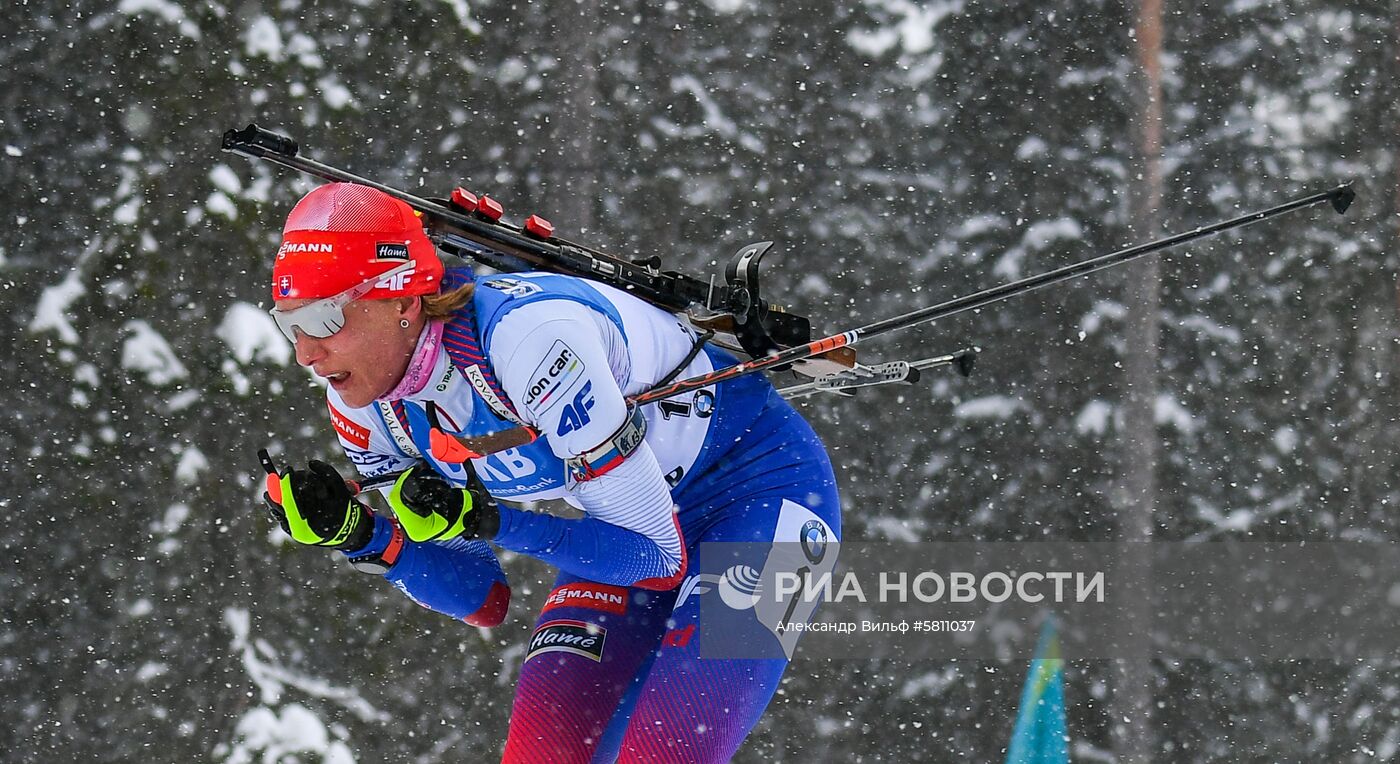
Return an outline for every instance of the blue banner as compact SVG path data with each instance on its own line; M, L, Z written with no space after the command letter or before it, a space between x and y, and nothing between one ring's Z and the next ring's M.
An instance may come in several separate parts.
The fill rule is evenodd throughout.
M1069 764L1069 754L1064 691L1063 668L1058 633L1053 619L1049 619L1043 626L1021 698L1020 707L1006 758L1006 764Z

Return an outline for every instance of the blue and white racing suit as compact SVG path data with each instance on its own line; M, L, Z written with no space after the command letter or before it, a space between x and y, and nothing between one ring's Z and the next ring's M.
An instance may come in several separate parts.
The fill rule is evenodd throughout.
M647 424L644 442L627 456L597 453L630 418L624 396L648 390L690 356L697 336L685 322L618 289L582 279L548 274L511 274L477 278L472 302L447 321L433 369L423 390L404 399L351 409L328 389L332 422L348 457L367 478L426 462L458 486L465 483L464 467L432 459L424 403L434 402L444 429L473 437L526 423L542 434L536 442L471 461L486 489L506 503L561 499L583 510L584 517L568 519L501 504L500 529L491 543L550 562L561 572L539 615L520 675L504 756L510 762L728 761L766 707L787 663L782 657L746 661L699 658L699 604L712 588L686 566L701 542L799 542L803 533L838 541L841 511L831 466L818 437L762 376L749 375L641 407ZM386 578L419 603L470 623L497 621L510 596L504 576L486 541L406 544L387 518L377 517L374 541L354 557L404 543ZM682 379L735 363L733 356L708 346L679 371ZM588 456L586 480L566 469L566 459ZM451 269L444 290L472 281L470 271Z

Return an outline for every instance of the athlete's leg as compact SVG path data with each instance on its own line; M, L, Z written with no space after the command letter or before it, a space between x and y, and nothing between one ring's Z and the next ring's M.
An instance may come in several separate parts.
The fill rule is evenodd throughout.
M702 570L691 573L677 591L659 592L604 586L561 576L539 620L523 663L504 756L506 762L728 762L777 690L786 658L727 660L700 658L700 597L713 596L695 583L708 574ZM789 551L805 538L834 543L823 568L833 565L840 528L840 507L830 463L812 428L781 401L765 412L745 450L732 454L681 495L683 535L694 563L697 545L707 542L781 543ZM799 610L792 620L808 621L812 610ZM619 613L615 597L622 592L625 605ZM813 536L810 523L815 520L819 527Z
M697 570L682 586L670 626L643 685L624 738L619 762L656 764L678 762L701 764L728 762L762 714L776 690L787 663L786 658L724 659L702 658L700 613L702 598L721 596L716 571ZM797 529L814 518L822 523L823 541L835 542L840 527L836 511L815 513L784 498L749 499L693 542L754 542L759 537L780 543L788 550L801 544L791 521L798 519ZM812 610L800 611L794 620L809 621ZM832 490L830 508L837 507ZM834 553L826 562L834 565Z
M613 761L643 676L653 660L676 596L675 592L656 592L582 581L572 576L560 575L539 617L521 667L503 760L515 764L581 764Z

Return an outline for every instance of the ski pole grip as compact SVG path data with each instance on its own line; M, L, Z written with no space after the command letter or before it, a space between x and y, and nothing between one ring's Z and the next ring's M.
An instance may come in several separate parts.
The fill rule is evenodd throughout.
M259 156L263 156L269 153L290 157L296 156L299 150L298 145L293 139L259 127L255 124L250 124L242 130L230 129L223 134L222 149L226 151L232 151Z
M272 475L278 474L275 465L271 459L269 452L265 448L258 450L257 454L261 465L267 474Z

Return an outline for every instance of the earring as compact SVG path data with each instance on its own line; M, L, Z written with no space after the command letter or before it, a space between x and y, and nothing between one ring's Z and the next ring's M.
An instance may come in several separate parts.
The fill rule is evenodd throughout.
M406 329L410 327L410 321L406 319L401 319L400 324L402 328Z

